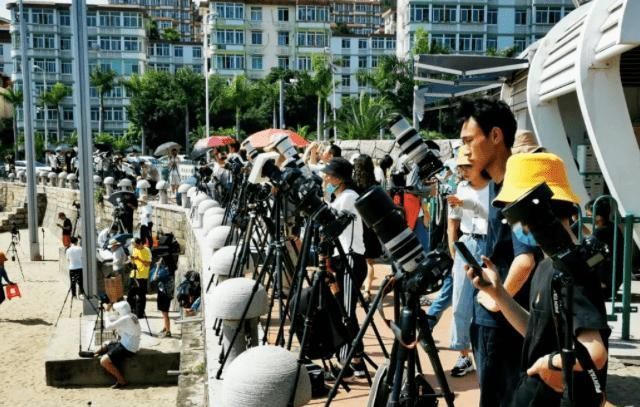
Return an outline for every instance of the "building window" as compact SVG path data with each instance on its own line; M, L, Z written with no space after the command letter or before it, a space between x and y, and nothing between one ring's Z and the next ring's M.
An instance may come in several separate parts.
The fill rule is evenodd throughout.
M43 9L35 8L31 10L31 23L45 25L51 25L55 24L54 15L52 9Z
M262 31L252 31L251 34L251 43L254 45L261 45L263 42L263 35Z
M241 3L215 3L215 8L218 18L227 19L231 19L240 20L244 19L244 5Z
M326 33L322 32L314 32L310 31L308 32L299 32L297 38L297 46L304 47L310 47L319 48L327 46Z
M140 50L140 45L138 39L135 37L124 37L124 49L125 51L129 51L136 52ZM180 47L175 47L178 48L182 48Z
M100 36L100 49L106 51L121 51L121 37L115 36ZM160 45L159 43L155 45Z
M345 49L349 49L351 46L351 41L352 40L343 38L341 41L342 48Z
M527 45L526 38L522 37L516 37L514 40L514 47L516 50L516 51L520 52L524 51Z
M298 21L305 22L328 22L328 8L319 6L298 6L297 11L297 17Z
M32 34L32 47L35 49L56 49L55 40L55 36L52 34Z
M99 23L100 27L121 27L120 20L120 12L99 12Z
M70 26L70 12L67 10L60 10L59 12L58 10L59 20L59 24L62 26Z
M215 62L216 69L229 70L244 70L244 55L226 54L221 55L215 55Z
M63 108L63 121L73 121L74 119L73 113L73 109L71 108Z
M289 68L289 57L287 56L278 56L277 59L278 64L278 68L288 70Z
M495 37L488 37L487 40L486 44L486 48L487 50L491 49L493 50L497 50L497 38Z
M361 49L367 49L368 47L368 43L367 39L359 39L358 42L358 48Z
M62 74L71 75L72 73L72 63L69 61L62 61L61 64L61 72Z
M386 38L385 45L386 45L386 49L395 49L396 47L396 39L394 38Z
M244 45L244 30L216 30L215 34L215 44L228 45Z
M341 83L342 87L349 88L351 85L351 76L349 75L342 75L341 78Z
M252 55L251 58L251 69L256 70L262 70L263 68L263 56L261 55Z
M262 16L262 7L251 7L250 12L250 17L251 21L262 21L263 17Z
M432 23L445 23L456 22L457 18L457 10L455 6L448 6L434 5L432 8Z
M345 68L350 68L351 66L351 60L350 56L346 56L341 60L339 65Z
M87 15L87 26L89 27L93 27L97 26L97 21L96 12L88 12Z
M39 67L41 71L49 73L54 73L57 71L56 66L56 60L54 59L34 59L33 62L34 65Z
M376 68L378 65L379 60L379 56L375 55L371 56L371 68Z
M192 48L192 58L202 58L202 51L201 47L197 46Z
M491 8L493 9L488 9L487 14L487 24L492 25L497 25L498 17L498 11L499 10Z
M425 4L412 4L410 8L410 22L428 22L429 20L428 15L429 17L429 6Z
M182 58L183 56L183 47L181 46L174 46L174 57L177 57Z
M557 7L536 7L536 24L554 24L560 21L561 17L562 17L561 12L561 8Z
M141 18L139 14L140 13L127 12L123 12L123 25L124 27L133 28L140 28L142 25Z
M365 56L359 56L358 59L358 68L362 69L366 69L368 66L367 61L367 57Z
M277 11L277 13L278 21L282 22L286 22L289 21L289 9L285 7L279 7Z
M279 31L278 34L278 45L281 46L288 46L289 44L289 32L287 31Z
M527 20L528 10L526 9L516 9L515 12L515 24L518 25L527 25Z
M63 50L70 50L71 48L71 38L69 37L63 36L65 37L60 37L60 49Z
M375 49L384 49L385 45L385 38L375 37L373 37L372 40L372 48Z
M308 56L302 56L297 58L297 69L300 70L306 71L311 70L312 66L311 65L311 58Z
M484 51L483 47L484 43L483 35L462 34L460 37L459 46L459 50L463 52L479 52Z
M484 7L480 6L461 6L460 11L460 22L467 23L480 23L484 22Z

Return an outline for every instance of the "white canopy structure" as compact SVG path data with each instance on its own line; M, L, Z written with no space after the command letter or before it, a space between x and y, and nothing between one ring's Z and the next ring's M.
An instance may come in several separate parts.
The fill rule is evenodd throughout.
M640 27L640 0L594 0L581 6L563 19L538 43L531 61L526 86L526 100L531 124L541 144L562 157L567 165L570 179L578 194L586 201L588 195L574 160L575 145L589 140L599 167L612 195L618 202L622 216L640 214L640 196L637 177L640 172L640 149L633 127L631 114L640 119L640 88L638 84L622 87L625 71L637 77L640 73L637 69L624 69L625 61L629 64L640 61ZM524 84L514 82L504 88L502 97L514 106L522 103ZM640 227L636 224L635 235L636 242L640 242Z

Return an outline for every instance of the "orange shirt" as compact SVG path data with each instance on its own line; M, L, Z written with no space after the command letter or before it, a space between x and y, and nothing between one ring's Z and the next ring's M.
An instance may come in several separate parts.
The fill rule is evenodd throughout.
M5 262L8 260L4 252L2 251L0 251L0 266L3 267Z

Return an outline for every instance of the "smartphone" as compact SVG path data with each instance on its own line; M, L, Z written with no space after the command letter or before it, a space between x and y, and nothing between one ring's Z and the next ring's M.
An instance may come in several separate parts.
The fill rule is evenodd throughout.
M462 242L456 241L454 245L456 249L461 255L464 259L467 264L471 267L475 276L482 278L482 268L480 264L476 260L469 250L466 245Z

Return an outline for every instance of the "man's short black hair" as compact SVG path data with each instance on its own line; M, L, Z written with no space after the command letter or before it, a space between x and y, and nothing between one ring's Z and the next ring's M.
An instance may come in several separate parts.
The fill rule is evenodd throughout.
M135 241L134 239L135 244L139 245L143 243L143 242L142 238L137 237L136 239L135 237Z
M240 151L240 143L235 139L234 138L234 142L230 143L229 146L230 149L233 149L233 152L237 152Z
M505 146L510 149L513 145L517 128L517 123L511 110L507 104L503 101L486 98L478 98L474 99L463 99L458 109L457 116L460 121L460 126L473 117L487 137L495 126L503 131Z
M392 167L393 163L393 158L388 154L387 154L380 160L379 164L380 168L384 171Z
M78 238L74 236L73 235L70 239L71 244L77 244L78 242Z
M331 153L334 158L342 157L341 152L342 151L340 147L339 146L335 144L331 144L329 148L329 152Z

